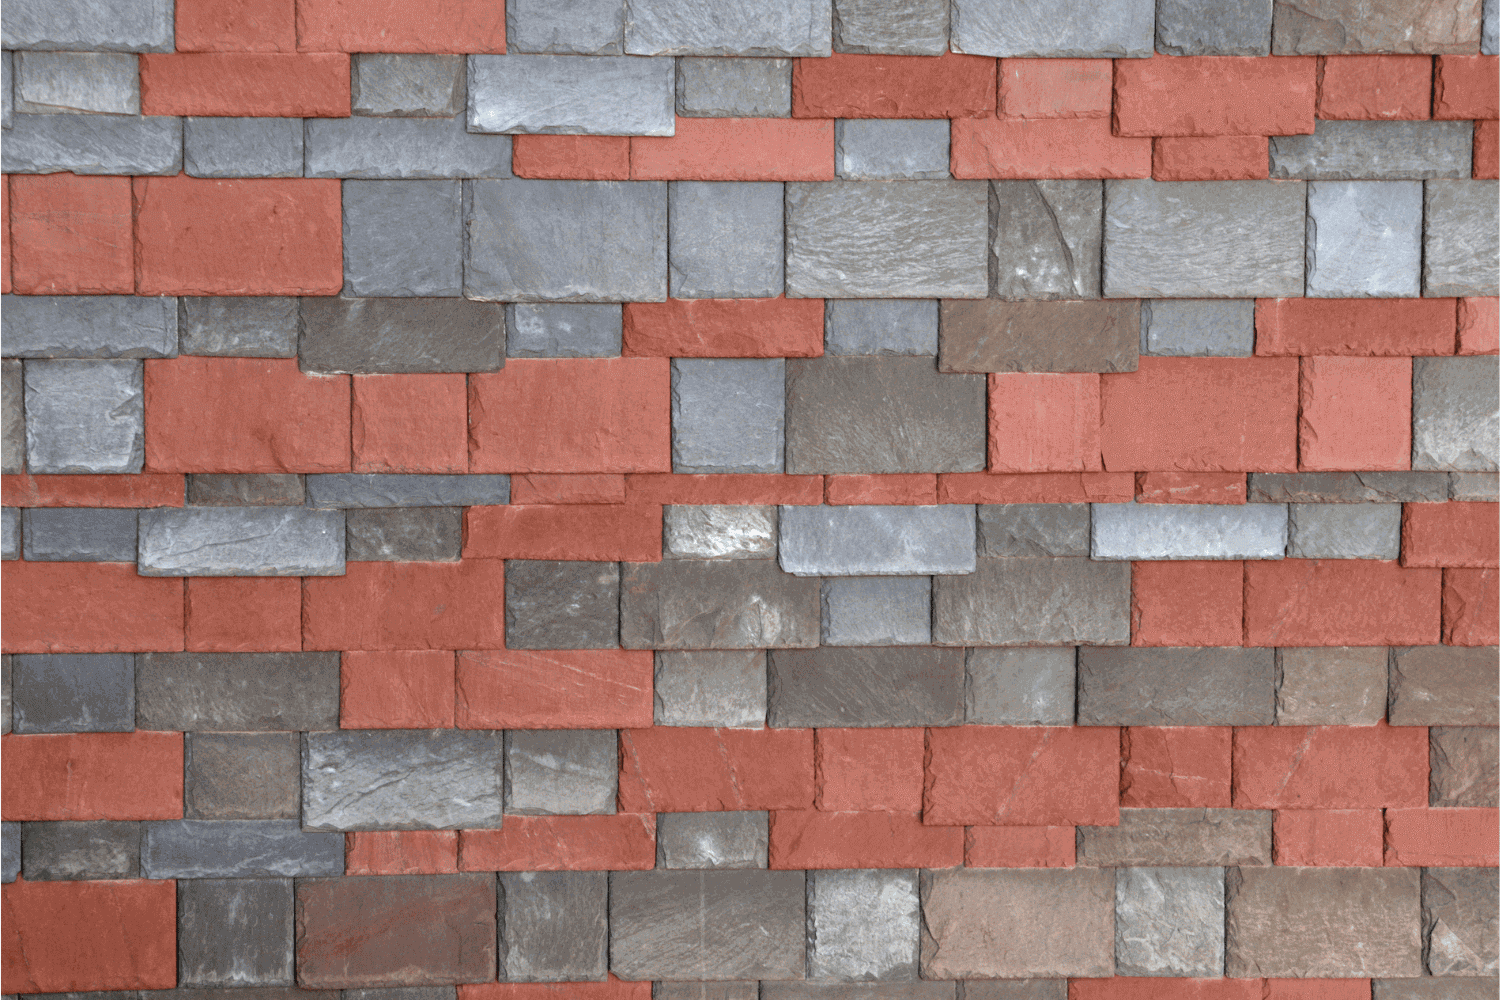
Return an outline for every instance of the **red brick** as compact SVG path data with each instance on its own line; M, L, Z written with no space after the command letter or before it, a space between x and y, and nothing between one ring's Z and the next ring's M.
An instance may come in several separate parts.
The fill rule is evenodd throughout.
M559 505L517 505L470 507L466 515L463 556L521 559L653 562L661 560L662 538L662 507L648 504L563 504Z
M607 475L569 474L537 474L533 475L519 475L511 477L510 502L516 504L585 504L624 503L626 499L625 477L620 474Z
M98 507L121 508L182 507L185 503L185 477L179 474L103 475L49 475L35 476L23 474L0 476L0 498L5 506L24 507Z
M301 651L301 581L295 578L249 577L198 577L185 580L185 646L188 651L223 652Z
M1297 472L1298 360L1271 358L1141 358L1137 372L1101 375L1101 443L1105 468L1114 471L1222 471Z
M1130 727L1122 729L1120 737L1121 753L1120 806L1134 808L1226 808L1230 805L1232 729L1226 726L1206 727Z
M3 886L3 989L19 993L152 989L171 989L177 985L176 925L176 883L172 880L129 880L111 881L69 881L17 882Z
M989 471L1014 473L1102 471L1099 444L1099 376L1095 374L991 374L989 378Z
M444 650L412 650L408 651L348 651L341 656L340 689L340 729L413 729L452 728L455 722L455 653Z
M1480 55L1461 56L1441 55L1436 57L1433 84L1433 119L1500 119L1500 94L1497 90L1497 77L1500 73L1500 57Z
M1418 645L1435 644L1439 636L1441 570L1422 568L1403 568L1393 561L1353 560L1290 560L1245 562L1245 646Z
M1063 728L976 726L929 729L923 822L936 825L1004 825L1009 826L1118 825L1119 814L1118 778L1120 755L1119 731L1112 727Z
M1136 501L1143 503L1240 504L1246 503L1247 488L1246 477L1243 473L1192 473L1153 472L1138 474L1136 478Z
M1315 471L1405 470L1410 468L1412 359L1408 358L1304 357L1301 362L1299 385L1300 392L1299 441L1300 469Z
M637 180L812 181L834 179L834 122L830 120L797 120L766 118L677 118L673 137L632 137L630 141L630 176Z
M349 117L351 101L350 61L348 55L333 53L299 54L257 52L143 53L140 57L141 108L143 115L290 117Z
M631 982L622 981L610 974L607 981L570 983L529 983L517 984L491 983L459 985L457 989L457 1000L652 1000L653 983L649 981Z
M306 375L299 371L296 359L185 357L147 360L144 368L146 466L154 471L209 473L305 473L349 471L350 378Z
M1489 297L1485 298L1463 298L1458 300L1457 321L1458 325L1456 354L1471 355L1494 354L1500 351L1500 299Z
M175 0L175 51L183 52L296 52L296 37L295 0Z
M881 505L933 505L937 503L937 476L933 474L889 474L885 475L830 475L825 478L825 502L834 505L876 504Z
M1277 810L1274 815L1273 843L1275 864L1285 866L1381 867L1384 827L1381 809L1373 808L1341 810L1319 809Z
M653 653L649 650L598 650L530 651L508 650L459 652L457 675L457 723L460 728L493 729L610 729L652 726L653 722Z
M1262 979L1210 979L1117 977L1098 979L1071 979L1068 984L1068 1000L1265 1000L1262 994Z
M1368 727L1338 726L1310 727L1239 727L1234 731L1234 807L1254 809L1366 809L1426 805L1428 794L1428 737L1426 727L1391 727L1382 723Z
M607 816L506 816L503 828L491 830L465 830L460 833L460 869L467 871L647 870L655 867L655 813L621 813Z
M1426 119L1431 117L1433 72L1432 56L1426 55L1355 55L1325 57L1321 62L1318 81L1318 118L1328 120L1365 120Z
M128 733L93 733L4 736L0 761L4 781L0 783L0 810L8 821L163 820L183 818L183 734L139 731Z
M1265 991L1259 1000L1371 1000L1371 981L1367 979L1268 979L1263 981Z
M337 295L343 287L340 181L328 179L197 179L181 175L174 177L139 177L132 179L136 216L136 293L143 295Z
M1039 59L1009 58L999 60L998 116L1002 118L1109 118L1112 109L1113 97L1113 61L1108 59Z
M311 650L357 650L480 649L504 647L505 615L500 597L504 592L504 564L502 560L471 559L456 563L427 563L349 562L345 577L305 578L303 602L304 648Z
M670 361L665 358L619 358L615 359L512 359L501 371L469 376L471 473L670 472Z
M953 119L951 135L951 174L956 178L990 178L1013 179L1048 178L1077 179L1108 178L1147 178L1151 176L1152 147L1150 138L1122 138L1112 133L1108 119L986 119Z
M629 357L771 358L788 357L817 357L823 354L824 324L824 301L820 299L780 299L672 299L659 303L625 303L623 313L623 355Z
M1147 59L1116 60L1114 125L1121 136L1198 136L1311 134L1314 130L1317 61L1315 57L1187 57L1157 56Z
M1491 567L1500 565L1500 504L1475 502L1451 502L1438 504L1404 504L1402 523L1401 561L1404 566Z
M354 472L460 474L468 472L467 433L467 378L466 374L353 375L351 425Z
M965 866L973 868L1061 868L1074 867L1076 859L1076 828L1070 826L1048 827L976 827L967 828L965 842Z
M812 809L814 800L813 733L812 729L777 729L755 730L662 727L621 730L619 809L624 812L719 811L729 810Z
M297 0L297 31L300 48L305 51L500 54L505 52L505 12L503 4L487 0Z
M1243 563L1236 561L1169 561L1135 562L1132 567L1131 644L1137 646L1233 646L1241 643L1243 623Z
M31 176L15 176L10 179L10 222L13 286L18 294L131 294L135 287L134 256L130 179L126 177L81 177L66 173Z
M940 503L1043 503L1130 502L1134 492L1134 476L1130 473L1066 473L1020 474L956 473L938 475L938 495Z
M1470 569L1457 568L1443 570L1442 612L1442 640L1445 644L1467 646L1493 645L1500 644L1500 571L1493 569Z
M1500 864L1500 810L1493 808L1392 808L1385 811L1385 841L1384 864L1388 866L1424 867L1494 867Z
M961 118L992 114L996 111L997 88L996 59L949 53L937 57L835 53L832 57L798 59L794 62L792 110L793 117L832 119L875 118L915 119Z
M515 176L526 178L596 180L628 180L630 176L630 138L624 136L538 135L517 135L513 137L512 170Z
M1267 179L1269 175L1268 139L1263 136L1165 136L1154 138L1152 150L1152 178L1159 181L1247 180Z
M179 651L184 648L184 588L182 579L140 577L133 563L43 562L11 562L0 577L0 602L4 607L3 652L12 653L121 652Z
M852 812L772 811L769 823L769 868L774 869L933 868L957 867L963 864L964 832L960 827L925 826L916 814L888 812Z
M1255 353L1260 356L1379 356L1450 355L1454 350L1456 312L1453 299L1338 299L1292 298L1257 300L1255 310Z
M817 505L823 503L824 477L817 475L721 474L639 474L626 477L626 493L628 502L696 505Z
M458 831L379 831L375 832L355 832L346 834L346 875L396 875L456 873L458 869Z
M1472 176L1477 179L1493 179L1500 178L1500 122L1493 119L1474 122Z
M925 731L920 728L824 728L816 731L815 750L816 809L830 812L874 811L916 813L922 809L923 765Z

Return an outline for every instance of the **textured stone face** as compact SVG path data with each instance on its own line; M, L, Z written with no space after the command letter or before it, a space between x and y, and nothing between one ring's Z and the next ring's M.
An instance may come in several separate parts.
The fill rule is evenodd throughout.
M303 744L303 828L327 831L415 829L499 828L502 810L502 742L500 733L484 731L384 731L309 732Z
M1270 177L1336 180L1390 180L1424 178L1468 178L1472 154L1472 127L1469 122L1447 121L1317 121L1314 134L1270 137Z
M831 6L829 0L774 0L751 9L718 0L642 0L629 4L625 22L625 49L628 54L643 55L828 56L831 52Z
M1270 54L1273 0L1159 0L1156 11L1156 50L1163 54L1185 56L1225 55L1238 56L1262 56Z
M622 329L622 310L619 304L517 304L506 308L506 354L510 357L619 357L621 349Z
M664 556L671 558L722 559L751 559L774 558L776 552L777 508L767 506L722 505L669 505L664 508Z
M219 731L238 732L276 730L307 731L337 729L339 666L337 653L149 653L136 657L137 727L170 731Z
M462 290L461 183L454 181L420 180L378 181L350 180L342 184L343 212L344 292L351 296L393 296L397 297L458 296Z
M1424 5L1368 5L1352 0L1276 0L1272 53L1279 55L1378 53L1419 53L1476 52L1480 38L1480 0L1450 0Z
M177 299L169 297L101 296L6 296L2 299L7 318L4 351L7 357L34 358L124 358L175 357L178 353Z
M1395 560L1400 554L1400 506L1393 504L1372 504L1291 504L1287 556L1291 558L1353 558Z
M19 655L13 657L12 676L13 687L12 704L14 731L23 734L77 732L132 732L136 727L134 659L130 654L101 653L97 654L53 654Z
M270 819L298 819L300 815L300 737L294 733L192 733L185 738L184 816L188 819L207 820Z
M240 357L293 357L297 355L299 314L298 299L285 297L195 297L180 298L181 349L183 354Z
M1129 504L1093 504L1092 517L1092 558L1097 559L1161 560L1166 559L1280 559L1287 546L1287 514L1285 506L1268 504L1242 505L1206 504Z
M580 649L611 648L620 644L620 574L616 563L509 560L506 568L506 646L517 649Z
M341 833L306 832L293 820L166 821L145 823L142 847L142 870L144 877L187 879L216 878L251 878L342 875L344 870L344 839Z
M856 180L946 180L949 176L949 123L945 120L902 120L851 119L837 121L835 132L835 161L837 177Z
M20 511L15 508L2 508L0 512L0 558L7 560L15 560L19 558L20 552Z
M294 474L197 474L187 476L187 503L193 506L243 507L248 506L301 506L305 499L305 482L303 476Z
M678 60L676 84L676 112L683 117L790 117L793 61L787 59L730 59L685 57Z
M1071 0L1049 7L1043 14L1020 0L956 0L952 10L952 47L955 52L1004 57L1142 57L1152 55L1154 10L1153 0L1110 0L1102 4Z
M762 993L761 985L756 982L723 982L715 983L693 982L665 982L653 984L653 1000L760 1000ZM798 983L776 984L768 984L769 988L785 985L795 989L803 985ZM791 994L800 997L801 993Z
M1496 647L1418 646L1394 649L1390 660L1389 718L1391 725L1500 725L1500 681L1495 672Z
M994 220L991 236L992 293L1004 299L1098 298L1100 287L1101 230L1103 207L1103 183L1096 180L993 181L991 205Z
M621 57L581 57L550 55L513 54L506 56L471 55L468 125L475 132L523 134L672 135L674 130L674 63L668 59L650 60Z
M1481 357L1461 358L1413 358L1413 468L1476 471L1494 471L1500 458L1500 405L1495 401L1500 394L1500 377L1493 364Z
M1247 500L1253 503L1290 503L1295 504L1440 502L1445 499L1443 473L1423 472L1363 472L1359 473L1304 473L1282 474L1250 473Z
M461 55L377 54L366 53L351 56L352 72L351 110L354 115L389 117L452 117L463 112L466 99L466 61Z
M416 119L355 117L339 119L305 119L306 177L354 177L375 179L464 178L510 178L512 145L510 136L467 132L463 116L451 118Z
M766 721L767 675L765 653L759 650L658 652L655 659L655 724L659 726L714 726L762 728Z
M1430 731L1430 805L1434 807L1464 807L1495 808L1500 802L1500 736L1494 727L1447 727L1433 726Z
M686 473L781 472L783 467L785 361L781 359L707 359L685 358L672 361L672 406L673 470Z
M1188 976L1216 978L1222 975L1224 956L1224 870L1220 868L1120 868L1115 870L1115 974L1129 976Z
M852 505L848 506L785 506L781 508L779 557L782 568L797 576L964 574L973 572L975 564L975 509L969 505L909 506Z
M34 473L139 473L144 463L144 415L142 366L140 361L45 360L27 362L24 367L27 456L27 470Z
M463 511L456 507L430 507L356 510L347 513L347 558L351 560L380 561L459 561L461 551Z
M47 0L18 0L8 6L3 23L3 44L6 49L28 49L78 51L96 50L144 52L169 52L173 50L173 5L171 0L128 0L122 3L58 3Z
M1138 301L1079 302L1005 301L989 299L980 301L946 301L941 304L940 369L945 372L1117 372L1137 370L1139 307Z
M782 650L769 653L769 724L774 727L797 728L826 727L885 727L957 725L963 723L963 651L928 648L871 647L841 649L828 647L812 650Z
M344 574L345 529L343 512L291 508L260 507L222 508L161 508L145 510L140 514L139 571L142 576L321 576Z
M204 879L185 880L178 888L178 986L290 986L294 984L293 921L293 883L290 878L258 879Z
M604 981L607 975L607 916L608 876L606 872L561 871L557 872L503 872L499 874L499 918L500 930L499 977L505 982Z
M21 824L6 822L3 826L3 871L0 875L4 883L14 882L20 869L21 859Z
M1090 510L1087 504L987 504L978 506L979 552L983 557L1042 557L1087 556L1089 552Z
M670 869L766 869L768 845L768 813L764 811L737 811L732 812L676 813L658 813L657 838L658 867Z
M1276 722L1281 725L1373 725L1385 717L1388 650L1384 647L1323 647L1295 648L1277 649Z
M25 424L22 402L24 394L23 375L23 366L20 361L7 359L0 363L0 403L3 407L3 414L0 418L0 470L6 475L20 473L24 467L25 439ZM19 514L6 515L11 518L19 529Z
M1098 649L1085 646L1080 650L1078 668L1078 717L1080 724L1145 726L1270 725L1274 721L1275 679L1273 650L1231 647Z
M825 353L829 355L936 355L938 347L938 304L931 300L866 300L828 300L826 308L825 335Z
M329 474L308 476L306 482L309 507L330 509L353 508L459 506L505 504L509 497L509 477L504 475L461 475Z
M1430 943L1427 954L1427 971L1434 976L1494 976L1500 968L1500 948L1497 944L1497 930L1500 926L1497 916L1497 899L1500 895L1500 885L1493 870L1484 868L1425 868L1422 873L1422 914L1424 930Z
M934 642L945 645L1066 645L1070 644L1123 645L1129 642L1129 566L1081 559L980 559L973 575L934 579Z
M1410 297L1420 294L1422 211L1422 183L1415 181L1319 181L1307 185L1307 294L1312 297L1353 298L1376 297Z
M1423 294L1429 296L1492 296L1500 292L1500 237L1497 233L1497 196L1500 192L1500 182L1489 180L1435 180L1425 184L1425 242L1423 250Z
M624 7L615 0L589 0L562 8L542 0L520 0L506 7L506 36L507 50L514 53L571 53L585 55L620 55L622 51Z
M845 981L913 981L917 979L920 914L918 874L915 870L847 870L811 872L808 876L808 976L815 979Z
M1141 353L1156 356L1198 356L1249 357L1254 351L1254 300L1182 300L1160 299L1141 302Z
M941 55L948 50L949 28L949 5L939 0L896 0L892 2L877 0L835 0L833 7L834 49L839 52L876 54Z
M505 778L508 811L519 814L540 815L572 815L613 814L615 810L618 766L616 733L612 730L513 730L507 734L505 742Z
M1074 718L1076 652L1073 647L1021 649L974 649L967 651L966 678L966 723L988 725L1072 725Z
M874 646L925 645L931 642L931 583L927 577L837 577L823 580L822 593L823 644L827 646Z
M1081 866L1103 867L1237 865L1271 865L1272 812L1268 810L1188 809L1121 809L1119 826L1082 826L1078 828L1077 863Z
M817 646L819 638L819 583L783 573L772 561L733 563L714 560L672 560L657 564L626 564L623 573L620 610L620 644L627 648L688 649L732 649Z
M1468 502L1500 502L1500 478L1494 473L1471 473L1455 472L1450 474L1449 500Z
M225 118L192 117L183 119L184 141L184 172L193 177L215 178L240 177L302 177L304 162L304 135L303 120L295 118Z
M33 508L23 511L24 547L28 561L101 561L130 562L136 560L137 511L124 509L56 508Z
M25 881L43 881L89 879L133 879L140 875L141 823L100 821L96 822L31 822L21 827L22 850L17 855L25 854ZM12 880L12 874L8 871L6 881Z
M82 175L105 174L170 175L182 170L182 119L169 117L90 116L80 118L51 115L24 115L15 117L5 137L5 149L0 154L0 165L6 173L46 173L69 171Z

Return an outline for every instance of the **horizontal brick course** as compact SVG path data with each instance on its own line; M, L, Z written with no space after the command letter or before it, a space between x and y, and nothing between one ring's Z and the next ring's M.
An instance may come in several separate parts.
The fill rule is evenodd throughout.
M768 181L809 181L834 179L834 122L822 117L804 121L757 118L676 118L675 134L670 137L634 137L630 139L630 178L639 180Z
M344 55L328 53L300 55L233 52L182 53L142 55L141 59L141 103L143 115L166 115L290 117L348 117L350 97L349 59Z

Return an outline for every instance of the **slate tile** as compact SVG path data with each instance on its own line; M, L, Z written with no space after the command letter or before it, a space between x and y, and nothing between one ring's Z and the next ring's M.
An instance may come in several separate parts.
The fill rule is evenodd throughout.
M511 176L512 146L510 137L467 132L463 115L450 118L377 118L360 116L338 119L307 119L305 127L305 174L309 177L332 177L380 179L465 178L505 178Z
M66 561L133 562L136 558L137 510L115 508L30 508L22 512L22 529L24 550L29 561Z
M185 736L184 818L191 820L288 820L300 818L300 739L296 733L190 733Z
M173 6L171 0L127 0L102 7L87 3L66 3L53 0L15 0L6 12L3 31L3 48L74 51L101 50L135 52L169 52L173 50Z
M1252 726L1273 724L1275 704L1275 667L1273 650L1231 647L1102 649L1085 646L1078 651L1078 720L1080 725L1140 726Z
M851 505L847 506L783 506L780 512L779 560L784 571L801 576L898 576L971 573L975 569L975 509L968 505L912 506Z
M351 114L358 116L430 118L449 118L462 114L466 104L467 60L461 55L362 53L351 55Z
M715 0L636 0L628 5L625 26L625 52L635 55L825 56L831 54L831 0L771 0L752 9Z
M178 980L179 986L211 986L294 985L293 922L293 881L289 878L266 879L195 879L179 881L177 926Z
M446 180L347 180L342 184L343 216L344 291L348 296L425 297L452 297L461 295L463 246L461 226L461 182Z
M506 563L506 646L517 649L580 649L613 648L621 644L621 588L619 567L617 563L511 560Z
M1276 721L1278 725L1374 725L1385 717L1388 678L1387 673L1388 650L1382 646L1370 647L1286 647L1276 650Z
M1416 181L1314 181L1307 186L1307 296L1328 298L1413 297L1420 293L1422 210L1422 185Z
M462 506L504 504L509 501L509 475L417 475L395 474L325 474L308 476L306 482L308 505L315 508L368 508Z
M980 648L967 650L965 689L967 723L989 725L1037 725L1064 726L1074 724L1077 651L1072 647L1011 649Z
M1085 556L1089 555L1090 504L982 504L977 507L979 555L986 557L1062 557Z
M0 158L0 168L6 173L51 173L67 171L81 175L118 174L171 176L180 172L183 165L181 118L169 117L25 115L13 117Z
M624 564L620 600L620 645L630 649L760 649L770 647L812 647L818 645L820 629L819 580L785 575L773 561L671 560L650 564Z
M768 813L764 811L660 813L657 820L657 869L763 869L767 867L768 837Z
M339 659L337 653L299 653L145 653L136 655L137 724L141 729L186 732L314 731L338 729Z
M853 53L917 55L942 55L947 51L949 35L949 3L936 0L834 0L833 43L835 51Z
M842 648L826 647L808 650L774 650L769 653L768 725L780 728L953 726L964 721L964 656L962 650L890 647Z
M835 129L835 163L837 177L854 180L949 180L949 121L943 120L848 119L837 121Z
M931 581L926 577L838 577L824 579L822 591L822 643L827 646L880 646L925 645L931 642Z
M786 363L783 359L736 358L732 359L681 358L672 360L672 411L673 471L681 473L711 473L744 472L780 473L783 469Z
M934 642L943 645L1001 646L1008 645L1126 645L1129 641L1130 569L1123 563L1101 563L1083 559L1006 558L978 560L976 571L968 576L934 578Z
M663 512L663 555L667 558L724 559L767 559L775 557L777 541L777 508L773 506L738 505L666 505Z
M1500 896L1500 885L1492 868L1443 868L1429 867L1422 870L1421 891L1424 936L1428 942L1426 957L1427 972L1434 976L1490 976L1500 970L1500 946L1496 943L1497 900Z
M291 474L192 474L187 477L187 504L194 506L246 507L251 506L301 506L305 499L305 483L303 475Z
M301 303L300 363L303 370L314 373L390 374L493 371L503 367L505 352L504 308L497 303L475 302L460 298L438 297L404 298L306 298Z
M1156 356L1192 356L1247 357L1253 355L1255 345L1254 300L1192 299L1156 299L1141 301L1141 354Z
M652 60L613 56L532 55L514 53L504 56L470 55L468 126L471 131L489 133L671 136L675 130L674 103L675 64L671 59Z
M124 358L175 357L178 352L178 298L95 295L78 296L8 295L2 299L7 321L3 350L5 356L27 358Z
M1449 500L1467 502L1500 502L1500 476L1494 473L1476 473L1454 472L1449 474L1450 478Z
M506 808L508 812L526 815L608 815L616 812L618 761L617 737L614 730L510 730L505 736L505 768Z
M141 864L143 877L185 879L254 878L343 875L344 869L344 835L304 831L295 818L284 820L192 820L156 821L145 823L141 851Z
M1314 134L1269 137L1270 177L1328 180L1384 180L1469 177L1472 160L1473 127L1470 122L1445 121L1316 121Z
M139 573L143 576L339 576L345 573L343 512L271 507L189 507L148 509L140 512Z
M793 64L791 59L743 59L683 57L677 61L676 90L676 113L683 117L763 117L790 118Z
M130 654L108 653L75 653L71 654L25 654L12 656L12 706L14 731L21 734L75 732L132 732L136 724L136 711L134 657Z
M807 880L808 936L808 975L814 979L845 981L915 981L917 977L921 915L917 870L839 870L809 872Z
M349 511L346 516L347 558L353 560L378 561L459 561L462 544L463 510L458 507L420 507L414 508L363 509Z
M475 730L378 730L307 733L302 748L302 824L305 829L317 831L475 829L500 827L502 809L502 734Z
M1154 0L1107 0L1103 4L1072 0L1052 5L1040 16L1022 0L955 0L952 12L952 51L979 55L1082 58L1119 57L1144 57L1153 54Z
M1119 826L1078 826L1077 859L1078 866L1107 867L1236 865L1247 866L1272 864L1272 812L1265 810L1179 808L1175 809L1121 809Z
M1445 2L1429 12L1404 6L1386 7L1349 6L1336 0L1276 0L1273 33L1273 55L1287 55L1474 51L1480 30L1478 5Z
M503 872L499 874L499 977L502 982L604 982L607 977L607 919L608 873L601 871L562 871L554 872Z
M1270 54L1273 0L1158 0L1156 12L1155 47L1158 53L1182 56L1265 56Z
M783 184L769 182L676 181L669 184L670 293L673 298L775 298L784 292Z
M1500 210L1497 204L1500 181L1434 179L1424 184L1424 241L1422 251L1422 294L1428 296L1492 296L1500 293Z
M136 822L96 821L92 822L33 822L20 824L26 881L132 879L141 876L141 824Z
M1002 299L1090 299L1099 297L1103 202L1103 182L1095 180L1026 180L991 182L991 214L990 259L992 293Z
M506 307L506 352L509 357L528 358L555 357L619 357L621 352L622 332L622 307L618 304L535 304L517 303Z
M765 653L760 650L693 650L658 652L655 657L654 699L654 718L656 726L671 726L763 728L766 722L767 698L767 670Z
M1423 470L1495 471L1500 456L1500 406L1495 403L1500 394L1500 376L1494 363L1483 357L1413 358L1413 396L1412 467Z
M1288 506L1290 518L1286 555L1290 558L1352 558L1393 560L1399 557L1401 531L1399 506L1394 504L1292 504Z
M1500 725L1500 680L1495 670L1496 647L1416 646L1394 648L1391 655L1388 718L1392 726Z
M1350 472L1269 474L1251 472L1249 476L1247 501L1253 503L1289 503L1293 504L1441 502L1445 499L1441 472Z
M938 304L935 300L917 299L829 299L826 304L825 335L825 353L829 355L905 355L936 356L938 348Z
M0 420L0 469L5 474L17 474L23 470L26 442L23 403L24 393L23 364L18 360L8 359L0 362L0 403L3 407L3 416ZM12 514L16 521L16 530L19 531L19 514Z
M19 559L21 550L21 511L16 508L2 508L0 512L0 557L7 561Z
M977 301L946 300L942 303L939 345L939 369L944 372L1123 372L1138 370L1140 303L1136 300L1088 302L1008 301L989 299Z
M298 344L298 299L289 297L193 297L180 298L181 352L188 355L247 357L296 357Z
M140 361L37 360L24 364L27 470L33 473L137 473L144 465L144 426L143 373Z
M1280 559L1286 554L1288 533L1287 507L1269 504L1092 504L1091 556L1094 560L1231 559Z
M1438 807L1496 808L1500 804L1500 753L1500 738L1495 727L1457 727L1435 726L1430 728L1430 806Z
M21 866L21 823L4 822L3 827L3 862L0 862L0 880L7 884L15 881Z
M302 177L304 169L304 123L298 118L246 117L242 118L188 117L183 119L184 171L188 176L208 178L263 177Z

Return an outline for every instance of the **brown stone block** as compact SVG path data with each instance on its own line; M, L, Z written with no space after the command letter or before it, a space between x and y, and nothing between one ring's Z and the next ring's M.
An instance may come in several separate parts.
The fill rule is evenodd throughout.
M939 370L945 372L1045 372L1072 373L1134 372L1138 368L1140 328L1140 300L1060 301L982 299L978 300L943 300L940 311Z

